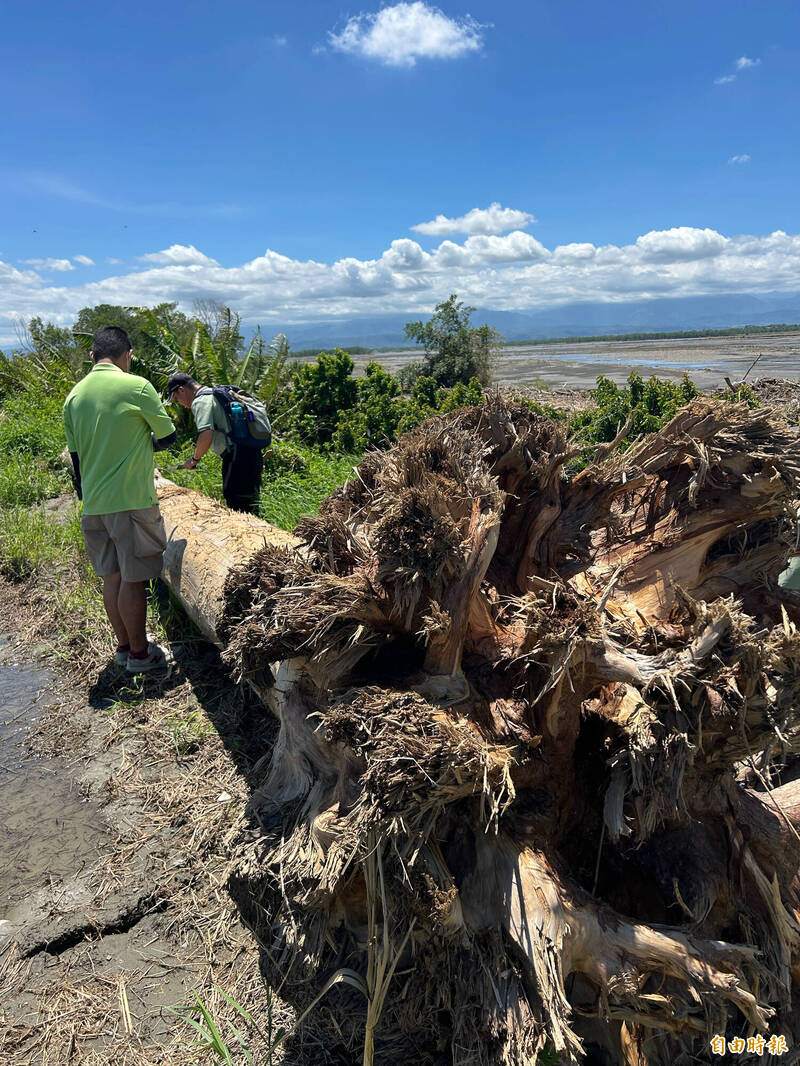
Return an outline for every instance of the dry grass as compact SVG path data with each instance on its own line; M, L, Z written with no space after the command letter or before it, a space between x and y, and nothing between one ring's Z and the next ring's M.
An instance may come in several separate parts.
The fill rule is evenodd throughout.
M224 1031L231 1021L243 1032L248 1028L219 991L223 990L260 1020L267 1008L268 994L259 977L257 948L225 889L231 842L244 815L253 763L270 746L272 723L262 712L252 711L241 688L233 684L213 650L180 629L181 622L168 608L152 609L149 623L160 639L172 636L178 664L168 678L130 679L109 666L111 643L97 592L78 558L63 561L57 574L35 576L24 585L0 585L0 626L13 630L19 656L44 655L59 677L48 713L38 725L32 744L40 754L70 756L71 772L84 779L83 791L103 808L103 815L116 830L89 876L92 897L86 913L107 913L134 893L152 893L149 920L156 921L161 964L109 969L101 938L56 955L24 960L14 947L0 961L0 1060L9 1066L79 1063L94 1066L162 1066L210 1060L208 1052L188 1049L198 1035L166 1008L192 1003L195 989ZM291 1013L272 996L272 1008L285 1026ZM186 973L183 987L168 981L171 970ZM265 1052L257 1035L242 1033L252 1040L252 1053ZM163 985L175 989L173 1002L163 1003Z

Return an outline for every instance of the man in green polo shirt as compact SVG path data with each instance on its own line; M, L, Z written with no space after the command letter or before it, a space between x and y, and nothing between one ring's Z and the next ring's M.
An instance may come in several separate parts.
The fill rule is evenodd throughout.
M91 355L94 366L72 390L65 401L63 415L67 445L72 457L79 497L83 499L82 529L90 561L103 583L104 607L117 638L115 662L135 674L166 666L167 654L158 644L148 643L146 631L146 581L160 575L166 538L155 489L153 451L167 447L176 437L175 428L153 386L143 378L129 373L132 351L127 333L116 326L100 328L94 335Z

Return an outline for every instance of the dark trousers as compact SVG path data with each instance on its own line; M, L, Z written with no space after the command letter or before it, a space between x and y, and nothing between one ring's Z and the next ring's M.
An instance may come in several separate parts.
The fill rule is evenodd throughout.
M260 449L235 446L226 450L222 456L223 496L229 508L258 515L263 466L263 454Z

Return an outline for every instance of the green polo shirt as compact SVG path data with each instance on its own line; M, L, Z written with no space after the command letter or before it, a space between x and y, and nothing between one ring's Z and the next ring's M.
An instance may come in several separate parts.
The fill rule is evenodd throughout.
M219 400L215 398L211 389L207 387L202 387L196 395L191 406L191 410L198 433L207 430L213 431L212 448L215 453L222 455L229 446L228 433L230 428L227 416Z
M126 373L114 363L98 363L71 391L64 404L63 415L68 450L79 455L84 515L105 514L151 507L157 502L153 474L154 464L151 432L159 439L170 435L175 428L153 386L142 377Z

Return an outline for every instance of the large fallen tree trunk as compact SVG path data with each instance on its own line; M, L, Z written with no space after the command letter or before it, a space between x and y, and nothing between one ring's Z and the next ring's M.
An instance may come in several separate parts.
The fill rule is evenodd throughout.
M302 1009L338 968L362 974L365 1001L316 1008L325 1039L304 1047L302 1061L351 1061L362 1053L386 1064L411 1054L422 1063L527 1065L548 1042L565 1061L602 1046L606 1062L649 1065L708 1061L710 1038L782 1034L794 1045L793 990L800 973L800 786L791 781L792 756L800 747L800 639L775 583L791 543L800 471L800 441L776 415L719 402L695 400L664 429L621 454L611 445L575 477L564 472L575 455L560 426L522 407L495 401L426 423L388 452L367 456L352 481L295 531L300 546L265 546L227 578L225 611L214 627L236 669L256 686L281 723L272 762L251 803L258 830L241 838L241 858L230 883L285 994Z
M167 535L163 577L175 596L204 635L214 642L219 642L219 632L224 630L224 586L230 572L248 561L256 551L268 544L279 547L292 547L300 544L293 536L248 514L228 510L200 492L178 486L170 480L156 476L156 488Z

